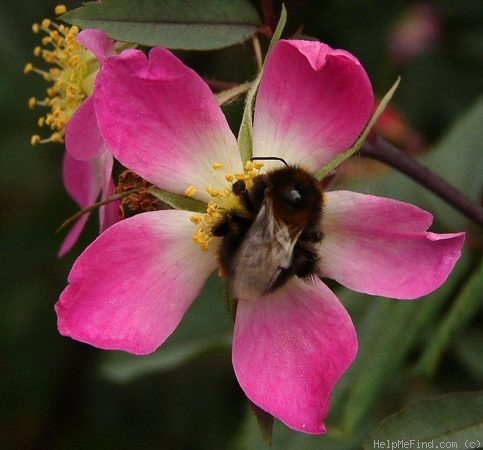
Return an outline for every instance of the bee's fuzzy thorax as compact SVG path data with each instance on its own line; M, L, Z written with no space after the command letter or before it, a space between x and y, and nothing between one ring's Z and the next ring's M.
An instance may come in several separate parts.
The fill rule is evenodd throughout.
M213 226L212 231L214 236L222 237L218 258L220 269L229 282L235 279L238 292L233 292L237 296L252 296L258 294L262 295L278 288L295 275L305 278L317 275L318 247L322 238L321 223L323 197L319 182L307 170L294 166L286 166L257 176L251 180L250 188L242 179L233 184L233 193L239 198L244 210L243 214L236 210L228 211L218 223ZM260 286L266 286L263 291L258 292L252 285L257 285L257 279ZM280 248L291 249L280 259ZM239 267L240 263L249 267Z

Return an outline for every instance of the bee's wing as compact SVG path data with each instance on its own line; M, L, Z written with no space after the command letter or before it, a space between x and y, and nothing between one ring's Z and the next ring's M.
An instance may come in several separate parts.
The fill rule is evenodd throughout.
M232 288L234 295L238 298L250 299L257 298L268 292L277 279L281 271L289 267L292 260L293 249L301 232L292 237L286 224L276 218L273 213L270 199L265 199L263 204L235 256L233 267Z

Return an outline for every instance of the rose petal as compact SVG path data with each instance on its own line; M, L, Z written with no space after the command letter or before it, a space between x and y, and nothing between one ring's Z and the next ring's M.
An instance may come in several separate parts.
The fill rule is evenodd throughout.
M357 349L357 338L349 315L329 288L318 279L309 284L294 278L282 288L253 302L239 300L236 317L233 346L233 364L238 381L249 399L263 409L294 429L308 433L318 434L326 432L323 421L328 413L330 394L335 384L354 359Z
M371 114L373 103L373 94L370 82L365 71L355 57L343 50L334 50L322 43L313 41L281 40L276 45L268 58L258 92L254 116L254 156L276 156L284 158L288 163L305 165L311 170L319 169L340 152L350 147L362 130Z
M226 171L240 171L241 161L236 141L211 91L203 80L168 51L160 48L153 48L149 55L149 61L139 50L128 50L117 56L106 59L104 67L96 79L95 104L100 130L114 156L127 167L147 180L168 191L182 194L190 184L197 188L201 199L208 200L210 196L204 191L208 185L218 188L226 186L224 171L214 171L210 165L215 162L223 163Z
M99 176L96 172L95 163L91 161L80 161L75 159L67 152L65 151L63 165L63 179L65 187L70 196L74 199L81 209L93 204L100 193L101 187ZM69 231L61 246L58 255L59 257L64 255L74 246L88 219L90 213L86 213L80 218Z
M69 283L56 305L59 333L104 349L118 349L137 354L146 354L154 351L174 330L190 305L200 292L208 276L215 269L214 249L203 254L190 240L195 227L188 220L190 213L183 211L168 210L143 213L119 222L108 229L92 243L76 261L69 276Z
M460 256L465 237L465 233L437 234L426 231L433 221L431 214L412 205L394 200L345 191L326 192L323 213L323 230L324 236L320 253L320 269L323 274L356 291L400 299L413 299L427 294L438 288L447 278Z
M103 139L100 134L95 113L93 96L86 99L78 108L74 114L69 120L67 124L65 137L66 149L73 157L79 160L91 160L98 157L107 150L106 146Z
M80 32L79 33L76 38L78 42L94 54L101 65L105 57L110 56L115 54L115 51L113 43L109 38L103 31L96 29L87 29Z

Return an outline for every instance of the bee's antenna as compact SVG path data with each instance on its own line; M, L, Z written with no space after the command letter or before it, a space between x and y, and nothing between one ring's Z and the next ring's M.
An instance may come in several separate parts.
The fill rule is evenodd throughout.
M265 157L254 157L250 158L251 161L258 160L278 161L280 161L284 163L286 167L290 166L288 164L283 158L279 157L272 156L269 156Z

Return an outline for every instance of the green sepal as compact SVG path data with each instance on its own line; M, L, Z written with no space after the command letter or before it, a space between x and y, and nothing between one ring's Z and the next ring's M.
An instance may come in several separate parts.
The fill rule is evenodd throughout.
M170 206L175 209L181 210L185 210L200 213L206 213L207 204L203 201L182 195L173 193L156 188L151 188L150 193L158 199L162 201Z
M238 136L238 143L243 163L244 165L253 156L253 112L256 95L263 71L263 66L253 83L251 88L247 93L244 110ZM286 23L287 15L286 10L284 5L282 5L281 16L271 40L265 61L269 53L275 44L280 38Z
M346 160L357 152L363 144L369 133L377 121L391 99L399 85L400 81L400 77L398 77L396 81L382 99L376 109L360 136L350 148L333 159L326 165L314 173L314 177L319 180L323 179L331 173L335 169Z
M263 437L268 446L272 446L272 439L274 420L273 416L256 405L253 402L249 401L249 406L251 411L255 416L257 420L258 426Z

